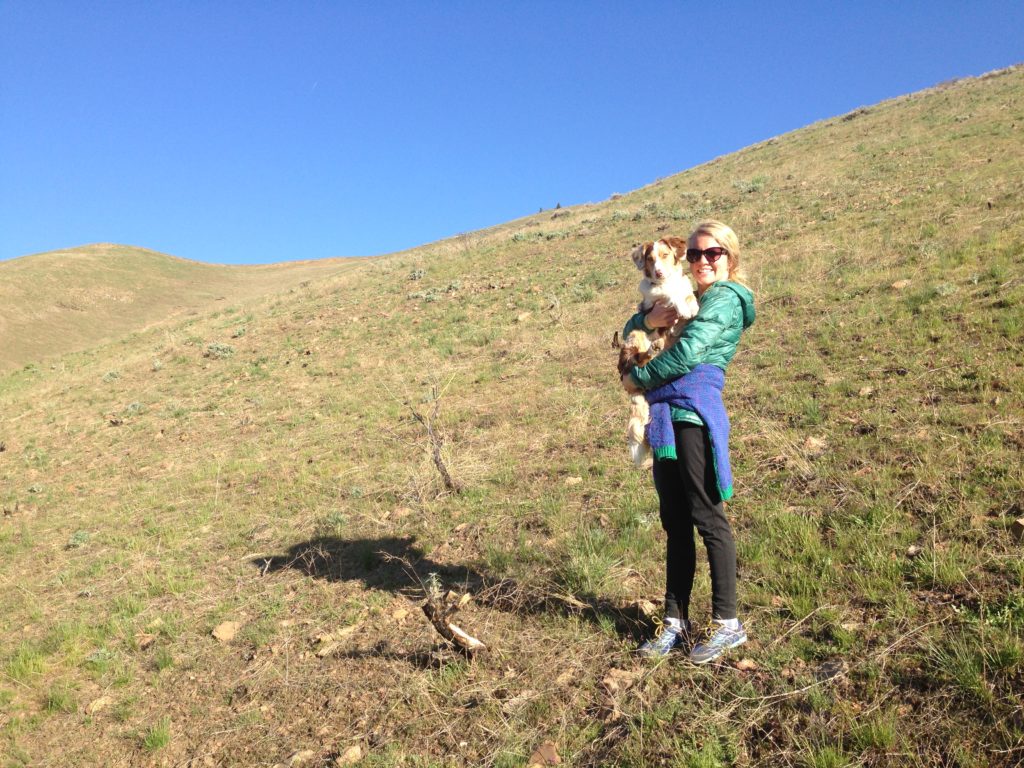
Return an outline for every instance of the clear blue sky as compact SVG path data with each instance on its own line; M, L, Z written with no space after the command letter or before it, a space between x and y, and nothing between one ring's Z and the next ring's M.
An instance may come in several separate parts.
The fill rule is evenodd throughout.
M249 263L392 252L562 205L602 200L775 135L897 95L1024 61L1024 1L931 2L524 2L313 2L0 0L0 259L98 241L138 245L199 261Z

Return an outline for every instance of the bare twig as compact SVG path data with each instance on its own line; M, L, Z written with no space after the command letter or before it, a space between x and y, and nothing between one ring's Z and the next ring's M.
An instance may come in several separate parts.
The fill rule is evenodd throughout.
M437 427L441 399L455 377L451 377L440 390L435 382L431 387L431 394L430 399L433 403L433 407L428 417L419 412L406 398L400 401L409 411L415 420L423 426L426 431L432 460L441 478L445 488L452 493L459 494L462 489L461 484L454 479L443 457L444 437ZM385 385L385 389L394 400L398 399Z
M442 456L443 438L434 427L440 408L440 396L437 392L436 385L432 389L433 408L430 417L426 418L407 402L405 404L409 409L413 416L426 430L430 444L432 457L434 464L441 476L446 489L453 493L459 493L461 489L460 485L453 479Z

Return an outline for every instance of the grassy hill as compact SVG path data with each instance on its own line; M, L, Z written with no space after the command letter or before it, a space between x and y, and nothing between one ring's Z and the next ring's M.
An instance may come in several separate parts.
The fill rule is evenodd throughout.
M358 264L275 297L239 299L100 350L63 356L56 366L30 366L0 378L0 752L8 765L333 765L360 754L364 766L519 766L549 740L567 765L1013 766L1024 760L1024 545L1013 540L1011 522L1024 514L1024 206L1024 69L1015 68L869 107L754 146L604 203L546 212L504 226ZM650 478L629 465L623 435L627 410L608 343L637 300L629 246L714 216L739 231L760 311L728 373L736 495L728 510L739 541L741 610L752 641L721 665L697 669L678 658L652 666L632 654L647 625L644 602L662 597L662 542ZM431 573L446 587L474 593L456 620L491 647L470 663L440 644L416 603ZM699 563L694 618L703 621L711 587ZM433 448L459 490L446 487Z
M76 248L32 255L0 263L0 371L54 357L67 352L86 350L141 330L154 323L213 310L219 305L290 289L307 280L339 274L356 263L340 259L259 266L223 266L195 262L140 248L110 244L96 244Z

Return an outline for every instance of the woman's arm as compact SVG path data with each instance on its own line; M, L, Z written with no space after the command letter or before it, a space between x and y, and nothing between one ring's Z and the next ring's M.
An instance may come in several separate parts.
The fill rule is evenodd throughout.
M649 312L640 311L633 315L627 322L623 330L622 336L624 340L634 330L641 330L645 333L649 333L656 328L671 328L680 317L675 308L657 301Z
M643 367L634 367L630 373L632 380L643 390L652 389L682 376L704 361L707 350L715 345L734 321L739 308L739 299L730 291L716 291L706 297L696 317L687 324L681 336L673 346Z

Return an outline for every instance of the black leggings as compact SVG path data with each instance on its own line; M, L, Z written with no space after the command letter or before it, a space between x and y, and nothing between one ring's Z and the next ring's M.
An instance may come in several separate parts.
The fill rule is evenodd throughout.
M657 460L654 464L654 482L659 497L661 522L667 534L665 618L689 618L689 605L696 567L696 555L693 528L697 527L706 548L710 567L712 587L712 617L718 619L732 619L737 617L736 600L736 553L734 540L717 487L710 441L704 427L677 421L674 425L678 460Z

